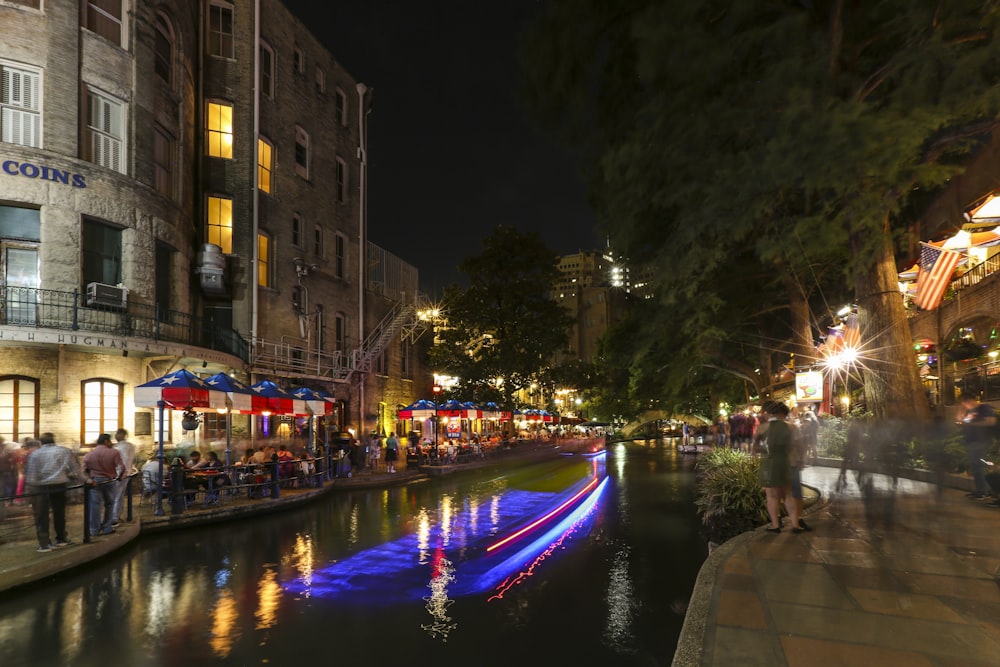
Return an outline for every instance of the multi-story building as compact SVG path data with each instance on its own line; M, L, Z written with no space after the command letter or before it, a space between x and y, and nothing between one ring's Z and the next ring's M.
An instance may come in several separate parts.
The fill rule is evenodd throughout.
M267 377L283 384L324 389L338 400L330 427L373 428L380 403L408 403L406 378L423 375L413 349L417 271L367 243L365 206L367 87L353 78L279 0L265 0L247 5L218 0L147 2L125 0L0 0L0 362L0 436L19 439L52 430L63 443L89 443L100 433L125 427L146 443L153 438L151 411L133 406L133 387L183 367L203 376L225 370L251 383ZM295 422L260 415L237 417L238 427L254 434L283 434ZM362 261L373 252L403 275L389 292L377 283L378 269ZM169 420L168 441L183 437L178 414ZM211 436L219 418L207 414L201 437ZM380 381L371 363L385 356L386 362Z
M560 257L557 266L562 274L552 293L553 298L566 309L573 322L567 350L558 357L557 362L565 362L578 360L591 361L597 353L599 341L608 328L623 318L628 293L623 274L623 265L606 252L582 251L578 253Z

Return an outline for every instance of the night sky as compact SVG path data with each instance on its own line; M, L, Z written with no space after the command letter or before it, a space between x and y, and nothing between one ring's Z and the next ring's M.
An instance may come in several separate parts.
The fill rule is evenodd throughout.
M527 112L516 95L518 33L542 5L532 0L475 1L343 0L334 3L311 0L285 0L285 4L303 21L355 79L375 89L369 128L369 239L419 269L422 288L436 298L445 285L463 282L456 264L481 252L481 242L498 224L538 231L547 245L560 254L600 248L594 218L585 201L578 170L567 152L529 125Z

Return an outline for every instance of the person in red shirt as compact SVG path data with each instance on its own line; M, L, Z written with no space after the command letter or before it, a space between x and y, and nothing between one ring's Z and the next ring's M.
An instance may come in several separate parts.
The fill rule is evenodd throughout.
M114 508L117 487L117 483L125 473L125 467L120 452L113 447L110 435L102 433L98 438L96 446L83 459L84 472L88 480L90 499L89 531L91 536L110 534L114 532L113 522L115 521Z

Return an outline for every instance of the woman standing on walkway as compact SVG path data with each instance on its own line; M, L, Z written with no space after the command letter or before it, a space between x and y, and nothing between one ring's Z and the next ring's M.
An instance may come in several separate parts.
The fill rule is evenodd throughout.
M762 483L765 489L767 510L770 518L769 532L779 533L781 529L781 500L785 498L785 507L790 517L793 533L803 532L799 525L798 505L791 496L791 464L790 459L793 437L790 426L784 421L789 413L788 407L782 403L777 402L768 408L769 418L765 434L767 446L767 454L762 457L761 464Z

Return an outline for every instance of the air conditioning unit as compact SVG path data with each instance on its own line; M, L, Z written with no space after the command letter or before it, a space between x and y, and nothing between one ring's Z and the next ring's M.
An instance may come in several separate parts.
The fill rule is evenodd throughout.
M87 295L86 302L87 306L92 307L97 306L110 309L119 309L124 310L127 306L128 288L94 282L87 284Z

